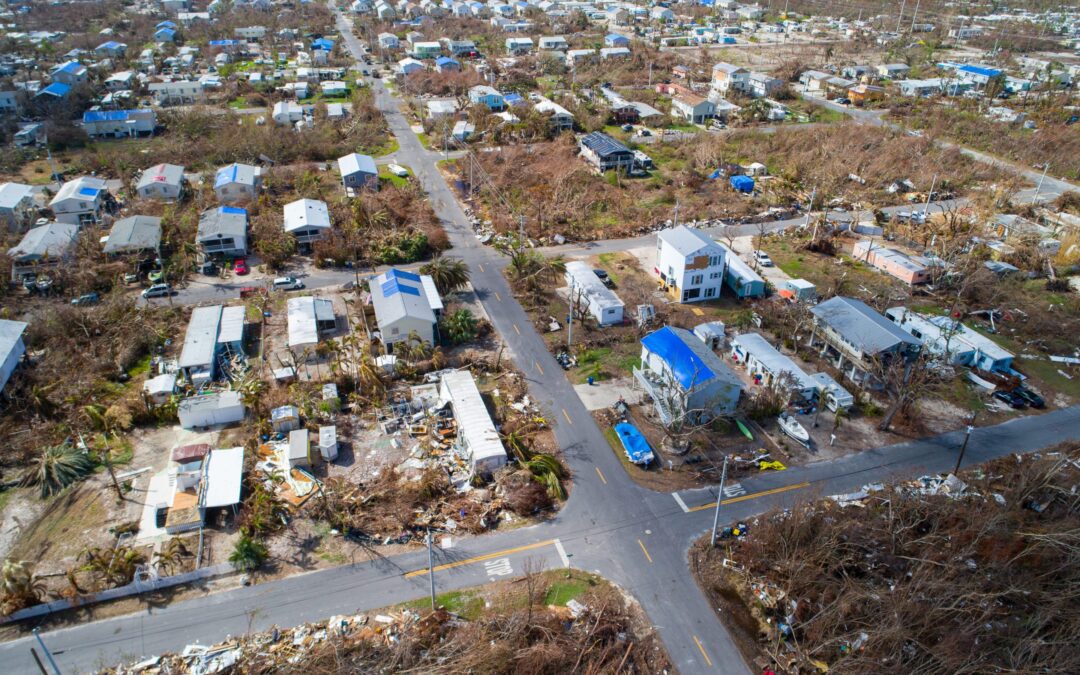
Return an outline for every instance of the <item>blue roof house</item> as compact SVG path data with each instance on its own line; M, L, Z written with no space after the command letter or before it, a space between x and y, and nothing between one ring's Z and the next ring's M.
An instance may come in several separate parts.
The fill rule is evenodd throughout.
M629 47L630 42L629 38L623 35L613 33L605 36L604 41L606 47Z
M154 41L160 43L171 42L175 41L176 33L175 29L167 27L163 27L156 30L154 34Z
M87 68L77 61L71 60L55 66L50 72L50 77L54 83L61 83L73 86L85 82L88 78L88 72Z
M685 329L666 326L642 338L641 367L633 369L635 378L652 399L659 418L666 427L686 422L700 423L732 413L736 410L743 388L741 380L701 339Z
M312 49L321 50L329 52L333 50L334 42L326 38L317 38L311 42Z
M1001 75L1004 71L994 68L972 65L963 65L956 70L957 77L964 81L970 82L978 86L984 86L991 80Z
M95 48L95 53L99 55L103 55L115 57L118 56L123 56L127 49L127 45L123 43L114 40L110 40L99 45Z
M70 92L72 88L70 85L59 82L54 82L40 90L35 94L35 98L46 99L60 100L66 97Z
M478 85L473 87L469 91L469 99L471 104L476 105L484 105L493 111L500 111L505 109L506 105L504 97L499 91L488 85Z
M164 20L155 24L155 29L170 28L175 30L179 27L175 22L168 20Z
M456 72L460 71L461 67L459 62L451 57L442 56L436 59L435 63L437 71L442 73L449 72Z

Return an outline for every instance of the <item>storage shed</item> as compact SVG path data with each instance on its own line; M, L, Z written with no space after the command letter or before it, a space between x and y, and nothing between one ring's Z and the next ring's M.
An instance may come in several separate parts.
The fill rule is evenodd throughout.
M803 279L789 279L782 282L779 294L783 297L796 301L811 301L817 298L816 286L812 283Z
M321 426L319 429L319 451L324 461L334 461L338 455L338 444L337 439L336 426L332 425L330 426Z
M289 433L287 454L288 468L298 467L310 467L310 446L309 433L307 429L296 429Z
M281 433L290 432L300 427L300 412L299 408L293 405L287 405L276 408L271 411L271 420L273 432Z

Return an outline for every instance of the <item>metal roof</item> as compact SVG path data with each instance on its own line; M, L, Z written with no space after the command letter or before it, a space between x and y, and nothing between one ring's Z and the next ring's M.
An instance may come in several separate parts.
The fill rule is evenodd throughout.
M602 309L618 307L623 307L624 305L620 298L597 277L591 266L582 261L569 261L565 265L566 274L573 279L575 290L579 290L598 307Z
M4 319L0 319L0 363L6 362L9 357L16 349L24 332L29 325L25 322L8 320ZM6 384L6 380L0 383L0 389Z
M95 201L102 193L107 192L107 185L105 181L96 177L80 176L63 184L50 202L50 206L58 204L66 200L74 198L84 202L88 198Z
M316 298L312 296L291 297L287 304L288 345L291 348L318 344L318 334L317 321L326 320L329 311L329 318L333 319L333 310L331 300L324 298Z
M740 345L748 355L753 356L769 374L776 376L784 372L789 373L796 381L799 388L804 390L816 388L815 383L807 373L790 358L780 352L762 336L757 333L746 333L732 337L732 343Z
M244 447L215 449L210 452L206 464L201 507L206 508L213 508L229 506L239 503L241 494L244 453Z
M615 154L632 153L625 145L613 138L601 132L592 132L581 138L581 144L588 148L599 156L604 157L610 156Z
M718 248L719 244L703 233L698 230L679 225L673 228L669 228L659 232L658 237L665 244L671 247L682 256L689 256L706 247Z
M323 229L329 229L331 225L327 204L322 201L304 198L287 204L283 207L284 230L289 233L309 227Z
M202 307L196 307L192 312L178 364L180 368L189 368L208 367L213 363L221 321L222 305L213 305Z
M103 249L104 253L118 253L130 251L155 250L159 247L161 236L161 218L150 216L139 215L120 219L114 223Z
M384 329L401 319L407 317L435 323L435 318L433 309L423 288L420 275L396 269L392 269L370 280L371 298L379 326Z
M163 163L154 166L143 171L136 186L137 189L152 185L162 184L179 186L183 179L183 175L184 167L178 165Z
M843 296L835 296L810 309L815 317L838 333L863 353L873 355L890 349L899 344L920 345L919 341L909 334L896 326L860 300Z
M221 314L221 320L216 342L219 344L232 343L238 343L242 342L246 315L246 308L242 305L224 307Z
M13 209L17 207L24 199L32 199L34 192L33 186L11 182L7 182L0 185L0 208Z
M257 177L257 170L255 166L237 163L234 163L216 170L214 185L215 189L232 183L236 183L244 185L254 185Z
M247 213L245 209L234 207L219 207L202 212L200 217L197 234L198 239L202 240L221 235L234 236L246 236L247 224Z
M355 153L351 153L338 159L338 165L340 173L343 177L357 173L364 173L374 175L378 175L378 169L374 160L371 156Z
M472 465L490 465L493 460L501 465L506 463L506 453L471 373L467 370L450 372L442 376L439 389L441 400L450 401L458 428L459 441L469 452Z

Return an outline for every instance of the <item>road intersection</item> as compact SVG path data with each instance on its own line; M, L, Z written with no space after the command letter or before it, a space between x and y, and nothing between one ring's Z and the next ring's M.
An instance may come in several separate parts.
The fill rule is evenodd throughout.
M574 477L571 496L557 516L539 525L456 541L437 550L436 583L440 591L479 585L500 577L521 574L526 564L549 568L571 567L598 572L636 597L659 632L675 667L681 672L749 673L749 669L688 570L687 550L709 526L718 496L715 487L661 494L635 485L509 289L502 271L504 258L475 239L469 222L436 164L442 155L424 148L401 112L397 100L374 79L375 100L400 144L397 161L411 166L453 242L454 252L470 266L472 283L485 310L529 381L530 394L548 413L558 443ZM172 651L194 642L207 644L253 630L323 619L332 615L374 609L427 594L426 552L417 551L308 573L148 609L139 613L52 631L43 635L65 673ZM953 432L780 472L757 475L730 486L723 497L723 522L735 521L815 496L850 492L870 482L951 470L963 432ZM1033 451L1080 436L1079 406L976 430L967 448L968 465L1016 452ZM0 645L0 664L5 673L36 673L30 636ZM346 17L334 8L345 45L358 59L362 51ZM353 271L318 276L327 285L353 280Z

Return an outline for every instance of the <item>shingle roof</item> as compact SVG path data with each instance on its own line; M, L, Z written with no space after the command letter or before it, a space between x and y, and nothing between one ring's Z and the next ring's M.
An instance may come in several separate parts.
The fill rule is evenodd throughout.
M197 236L200 240L219 235L246 236L247 222L247 213L245 209L233 207L219 207L202 212L200 217Z
M139 251L159 248L161 236L161 219L157 217L140 215L119 219L113 226L102 250L106 253L118 253L128 251Z
M285 232L292 232L307 227L326 229L331 227L327 204L323 201L308 199L300 199L285 205L283 209L284 227Z
M77 237L79 226L74 224L52 222L48 224L33 228L26 232L19 244L7 250L8 256L18 261L29 261L39 259L48 256L54 258L60 257L67 253L73 247Z

